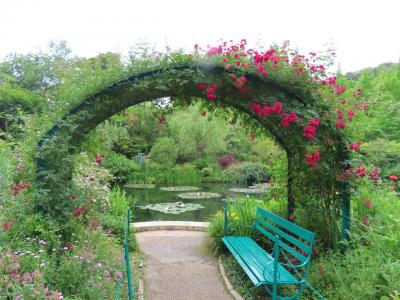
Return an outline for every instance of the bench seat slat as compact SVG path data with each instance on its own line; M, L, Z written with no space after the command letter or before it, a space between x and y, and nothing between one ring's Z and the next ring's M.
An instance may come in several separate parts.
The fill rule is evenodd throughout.
M273 271L274 267L273 263L274 259L252 239L248 237L236 236L225 236L222 240L254 284L254 285L259 286L273 283ZM299 284L298 280L279 263L278 264L278 283L283 284Z

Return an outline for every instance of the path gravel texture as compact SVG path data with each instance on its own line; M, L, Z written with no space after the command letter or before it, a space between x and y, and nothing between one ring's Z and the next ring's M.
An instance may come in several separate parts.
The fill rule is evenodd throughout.
M176 230L176 231L159 230L153 231L141 232L136 234L139 245L143 253L147 256L145 272L145 280L144 287L146 300L231 300L232 298L226 290L218 270L216 259L206 252L205 241L206 234L204 232Z

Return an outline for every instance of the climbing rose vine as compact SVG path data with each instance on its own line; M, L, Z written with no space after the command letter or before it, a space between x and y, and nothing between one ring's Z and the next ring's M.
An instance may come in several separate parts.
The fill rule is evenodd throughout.
M306 83L311 82L317 86L320 96L328 102L333 102L335 108L330 112L325 112L323 116L306 120L301 119L295 111L285 111L282 102L277 99L271 103L271 99L264 101L249 101L250 109L258 116L264 118L274 117L283 130L288 130L294 124L303 127L303 135L304 143L311 142L317 138L322 119L328 119L330 114L336 121L336 130L344 130L356 115L356 110L364 111L369 108L362 99L362 90L358 89L347 97L343 97L347 89L338 83L337 77L328 73L328 66L321 62L316 52L311 52L306 56L291 50L286 42L282 47L275 47L264 51L260 51L252 48L248 49L246 40L242 39L239 43L229 42L222 42L216 46L208 46L204 49L196 43L195 48L195 54L204 53L208 59L219 59L237 91L246 95L248 99L252 99L252 92L248 84L248 79L243 75L244 71L250 71L257 74L262 78L267 77L278 68L282 66L293 70L292 76L302 78ZM218 91L222 83L211 83L199 82L196 87L203 92L207 99L215 102L218 98ZM367 172L362 165L357 168L351 168L343 171L339 177L344 179L353 174L356 178L367 176ZM305 162L313 168L318 166L318 162L321 157L319 152L315 149L305 155ZM361 142L356 142L349 145L349 150L359 152ZM371 179L375 180L379 177L376 168L368 174ZM335 142L328 136L322 137L331 147ZM335 53L331 52L329 59L334 57Z

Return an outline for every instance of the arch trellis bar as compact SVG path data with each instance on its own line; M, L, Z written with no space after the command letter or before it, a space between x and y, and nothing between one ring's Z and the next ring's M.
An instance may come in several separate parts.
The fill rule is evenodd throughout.
M77 151L86 135L99 124L113 115L131 106L165 97L171 97L171 101L190 103L194 99L201 98L208 102L203 91L196 87L200 81L225 83L229 81L229 71L216 64L193 64L183 65L179 64L140 73L115 83L84 99L45 134L38 144L37 157L38 209L57 218L62 217L70 207L72 164L70 156ZM301 119L318 114L322 115L327 109L317 94L310 90L301 90L294 84L289 84L281 78L272 76L264 78L249 72L242 72L252 91L251 96L239 92L228 84L222 84L218 90L218 98L215 102L220 106L237 110L252 118L259 126L268 130L287 153L288 161L288 214L293 215L296 203L303 203L302 197L313 197L317 199L321 189L321 182L329 182L329 195L324 198L327 193L324 189L321 195L321 205L340 199L340 206L342 214L343 238L348 238L350 207L349 181L337 181L332 174L325 174L323 170L318 172L312 171L304 161L304 156L307 146L302 137L303 127L297 123L288 128L284 128L273 118L262 118L250 108L250 102L261 103L274 99L279 99L285 109L296 112ZM318 129L330 135L335 142L335 147L325 148L326 166L336 170L346 167L348 157L346 137L338 132L329 120L325 120ZM318 187L302 183L314 177ZM319 138L317 145L323 145L323 139Z

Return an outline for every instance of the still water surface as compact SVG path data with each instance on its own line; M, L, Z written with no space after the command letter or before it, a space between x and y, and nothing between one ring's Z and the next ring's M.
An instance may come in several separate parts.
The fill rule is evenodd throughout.
M129 188L123 188L132 199L131 208L133 211L133 222L156 221L208 221L210 217L223 208L223 201L221 200L247 196L243 193L236 193L229 191L230 188L239 186L216 184L200 184L202 185L195 185L200 188L199 192L211 192L221 194L222 197L206 199L182 199L178 197L178 194L185 193L187 192L166 191L160 190L158 186L151 189ZM175 203L180 201L182 207L190 203L200 204L203 208L188 211L184 211L178 214L172 214L142 207L149 204L168 203ZM255 194L254 196L259 199L265 199L266 194Z

